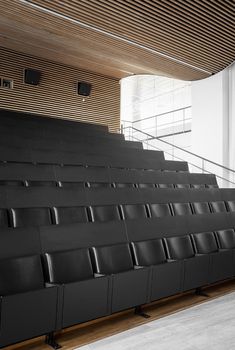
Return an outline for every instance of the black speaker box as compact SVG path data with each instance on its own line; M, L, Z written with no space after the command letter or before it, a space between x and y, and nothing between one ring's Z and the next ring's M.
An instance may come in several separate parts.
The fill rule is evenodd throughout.
M41 76L41 72L37 70L31 69L25 69L24 82L28 84L35 85L39 85L40 80Z
M89 96L91 92L92 85L90 83L82 82L78 82L78 94L84 96Z

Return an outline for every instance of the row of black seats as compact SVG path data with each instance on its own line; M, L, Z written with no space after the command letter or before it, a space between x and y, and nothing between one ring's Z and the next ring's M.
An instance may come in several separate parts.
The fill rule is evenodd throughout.
M192 215L228 212L235 212L235 201L230 201L226 202L222 201L216 201L212 202L177 203L162 203L140 204L105 205L67 207L58 207L48 208L44 207L26 208L20 208L0 209L0 227L17 227L40 226L45 226L53 224L68 224L86 222L101 222L117 220L127 220L145 218L156 218L177 215Z
M1 329L0 342L1 347L24 339L49 333L79 323L134 307L138 307L149 302L181 292L200 288L209 284L235 276L235 233L232 228L215 232L202 232L189 235L177 236L144 241L130 242L124 242L114 245L93 247L67 251L47 252L42 257L38 255L0 260Z
M53 181L21 180L0 180L0 186L16 186L33 187L38 186L68 188L183 188L185 189L194 188L198 189L203 188L218 188L217 184L173 184L165 183L161 184L149 183L119 183L97 182L86 182L64 181Z

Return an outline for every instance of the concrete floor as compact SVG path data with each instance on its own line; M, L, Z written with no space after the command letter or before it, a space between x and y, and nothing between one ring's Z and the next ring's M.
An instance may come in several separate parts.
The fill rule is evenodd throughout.
M229 294L207 302L176 313L172 315L156 320L135 328L107 338L101 340L88 345L76 348L80 350L173 350L231 350L235 349L235 292Z

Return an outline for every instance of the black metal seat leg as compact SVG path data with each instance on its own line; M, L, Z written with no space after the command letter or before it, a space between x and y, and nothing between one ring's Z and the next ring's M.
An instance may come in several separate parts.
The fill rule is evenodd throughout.
M45 343L54 349L60 349L62 346L57 343L55 339L55 336L53 332L50 332L50 333L46 335Z
M195 295L207 297L209 297L209 295L207 293L203 292L203 290L199 287L200 288L196 288L195 293Z
M151 316L145 313L144 312L142 308L142 306L136 306L135 309L135 314L144 318L150 318Z

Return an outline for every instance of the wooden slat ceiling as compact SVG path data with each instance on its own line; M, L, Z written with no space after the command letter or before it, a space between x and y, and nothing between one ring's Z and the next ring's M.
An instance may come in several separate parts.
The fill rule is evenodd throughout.
M235 60L235 0L230 0L63 0L0 0L0 46L21 51L41 57L72 65L119 79L134 74L157 74L187 80L194 80L207 77L220 71L230 64Z

